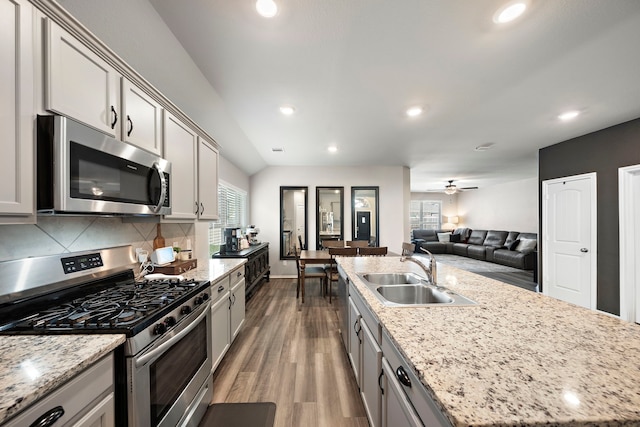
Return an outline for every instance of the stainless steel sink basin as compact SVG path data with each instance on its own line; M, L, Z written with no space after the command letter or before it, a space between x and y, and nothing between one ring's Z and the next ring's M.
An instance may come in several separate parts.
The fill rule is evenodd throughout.
M431 284L426 278L414 273L374 273L362 273L358 274L359 278L368 286L381 303L387 306L399 307L465 306L477 305L473 301L444 287Z
M415 284L419 284L424 279L420 276L416 274L412 273L366 273L361 275L364 280L370 283L381 285L392 285Z
M433 304L452 303L453 299L450 295L431 286L423 285L399 285L395 286L380 286L376 288L377 293L389 301L398 304Z

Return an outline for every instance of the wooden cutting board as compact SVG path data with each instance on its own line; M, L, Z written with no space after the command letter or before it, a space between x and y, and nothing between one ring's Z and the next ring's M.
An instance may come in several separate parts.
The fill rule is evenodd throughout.
M176 275L184 273L190 270L193 270L197 268L197 259L193 259L189 260L177 260L167 265L163 266L155 266L153 273L157 273L168 274Z

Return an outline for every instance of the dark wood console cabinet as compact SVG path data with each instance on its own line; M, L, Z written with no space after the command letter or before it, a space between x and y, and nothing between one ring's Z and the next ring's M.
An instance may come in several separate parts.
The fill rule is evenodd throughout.
M215 253L212 258L246 258L245 269L246 290L245 295L247 301L256 291L264 278L268 283L270 274L269 255L269 243L262 243L249 248L235 252L226 252L225 254Z

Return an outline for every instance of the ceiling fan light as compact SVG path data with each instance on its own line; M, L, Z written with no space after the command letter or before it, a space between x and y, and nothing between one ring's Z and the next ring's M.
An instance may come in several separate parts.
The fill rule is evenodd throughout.
M496 11L493 17L494 23L498 24L502 24L510 22L518 18L524 13L528 6L527 1L519 0L521 1L516 1L510 2L505 5Z
M451 185L447 186L446 185L444 192L448 195L452 195L456 193L457 189L455 186Z

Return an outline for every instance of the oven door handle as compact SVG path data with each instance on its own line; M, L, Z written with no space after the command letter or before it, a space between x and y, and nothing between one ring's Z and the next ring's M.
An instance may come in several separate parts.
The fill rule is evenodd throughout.
M204 307L203 311L193 320L191 321L189 325L172 337L155 348L135 359L135 364L137 368L143 366L151 360L161 355L170 347L189 333L196 328L200 321L207 316L210 309L211 303L210 301L200 307Z

